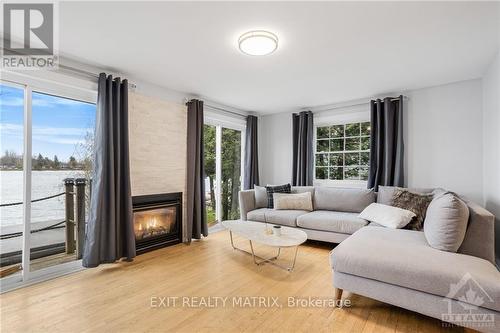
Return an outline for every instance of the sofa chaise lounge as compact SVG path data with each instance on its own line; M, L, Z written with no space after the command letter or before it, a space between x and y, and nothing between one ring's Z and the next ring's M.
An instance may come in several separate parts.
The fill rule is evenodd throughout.
M464 240L456 253L438 250L429 245L422 231L386 228L359 218L358 214L373 202L388 204L394 187L380 187L378 194L371 190L318 187L293 187L292 193L311 191L314 211L278 210L262 207L263 203L259 204L254 190L240 191L240 219L265 222L299 228L306 232L309 239L340 243L332 250L330 258L336 297L340 298L345 290L462 326L468 326L484 332L500 332L500 274L495 265L494 244L494 216L478 205L464 199L469 209L469 220ZM412 189L422 193L432 193L433 189Z

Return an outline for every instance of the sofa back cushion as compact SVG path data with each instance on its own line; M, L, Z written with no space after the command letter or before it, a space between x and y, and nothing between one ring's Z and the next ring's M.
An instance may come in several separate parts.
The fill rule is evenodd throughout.
M469 210L466 204L453 193L447 192L436 196L429 205L424 224L424 234L428 242L432 247L442 251L457 252L463 241L465 236L469 217Z
M351 212L358 213L375 201L376 197L375 192L371 189L340 188L330 187L316 187L313 200L315 210L328 210L344 212Z
M301 193L310 192L312 197L314 196L315 188L314 186L292 186L291 191L291 193Z

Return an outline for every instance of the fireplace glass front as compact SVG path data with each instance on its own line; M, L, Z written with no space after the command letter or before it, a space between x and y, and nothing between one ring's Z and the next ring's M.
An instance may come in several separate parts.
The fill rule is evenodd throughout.
M181 239L182 204L181 193L169 193L167 194L162 194L133 197L133 217L136 246L138 254L162 247L179 243Z

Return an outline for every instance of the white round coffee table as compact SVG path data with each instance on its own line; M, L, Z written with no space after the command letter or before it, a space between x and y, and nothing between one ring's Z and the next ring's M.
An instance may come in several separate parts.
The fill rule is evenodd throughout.
M266 234L266 224L262 222L235 220L222 221L222 225L229 230L230 238L233 249L238 250L251 255L256 265L260 265L265 263L269 263L286 270L290 272L294 269L299 245L303 243L307 240L307 235L304 231L294 228L281 226L281 235L277 236L273 234ZM277 255L271 258L263 258L255 254L253 246L253 242L259 243L268 246L277 248ZM281 252L281 248L291 248L291 246L295 248L294 258L290 266L286 267L274 262L279 256ZM242 249L235 246L233 240L233 233L249 241L251 252ZM274 225L272 224L267 224L267 228L272 229Z

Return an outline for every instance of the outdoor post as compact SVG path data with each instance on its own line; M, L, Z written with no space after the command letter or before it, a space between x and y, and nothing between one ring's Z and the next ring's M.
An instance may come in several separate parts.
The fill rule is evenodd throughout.
M76 198L75 221L77 238L76 239L76 255L77 259L81 259L83 254L85 235L85 194L86 178L76 178L75 181L76 195L75 193Z
M75 252L75 243L74 220L74 191L74 178L64 178L65 190L65 221L66 219L65 228L65 245L66 253L70 254Z

